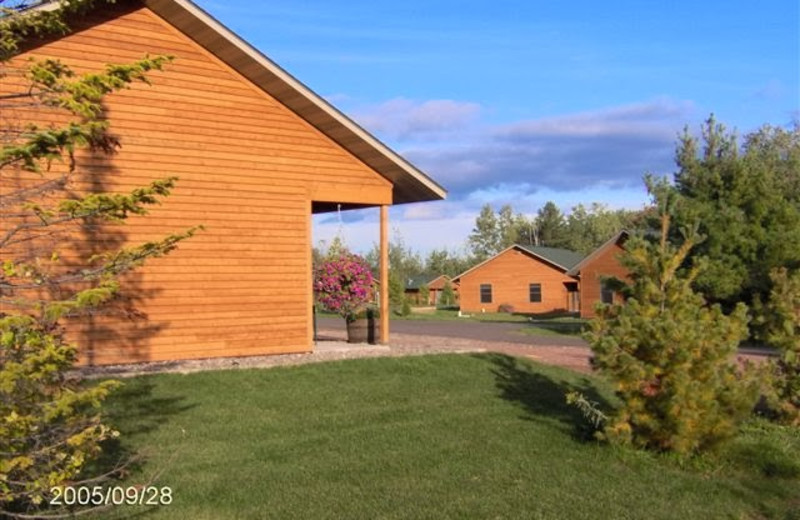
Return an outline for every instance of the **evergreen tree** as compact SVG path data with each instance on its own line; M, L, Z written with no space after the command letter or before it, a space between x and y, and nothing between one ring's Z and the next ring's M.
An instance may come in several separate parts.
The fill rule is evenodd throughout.
M390 271L389 276L389 301L391 310L398 314L402 314L407 303L407 299L405 293L405 280L395 271Z
M424 262L424 271L429 274L435 276L444 274L450 277L454 277L466 270L475 263L463 255L443 249L435 249L430 251Z
M701 261L685 271L682 266L699 239L695 231L684 229L684 241L677 247L668 241L671 225L670 217L675 199L665 183L650 184L658 205L661 225L659 241L653 243L636 236L629 240L622 261L630 271L631 284L626 287L627 300L624 305L598 305L598 318L593 320L586 335L594 354L593 365L613 380L622 405L610 418L602 433L607 439L662 451L690 454L701 451L733 435L739 422L752 410L759 390L751 378L743 375L737 368L734 356L747 331L746 307L740 304L730 316L725 316L718 305L708 307L702 296L693 291L692 284L704 267Z
M325 249L325 258L329 259L341 257L345 255L350 254L350 251L344 240L338 235L332 239Z
M482 207L479 215L476 219L475 225L468 239L473 254L478 261L482 261L492 256L501 250L501 240L500 231L497 218L491 205L487 204Z
M452 306L456 304L456 295L451 283L448 281L444 284L443 288L439 303L440 306Z
M587 209L583 204L579 204L573 208L567 219L566 225L562 237L562 247L587 255L622 230L632 231L641 226L636 222L641 212L635 211L621 210L611 211L606 205L595 202Z
M592 229L591 220L592 216L583 204L579 204L573 207L567 219L566 229L564 235L564 248L585 254L592 250L595 243L594 233Z
M685 131L681 138L677 152L678 171L675 175L676 188L686 201L675 217L680 225L697 220L700 224L700 231L708 238L697 247L695 253L708 259L708 269L698 276L696 286L708 299L732 308L738 301L751 302L757 298L766 299L772 284L769 274L773 269L781 267L795 268L800 266L800 160L800 129L796 128L791 131L766 127L746 137L741 150L736 135L725 130L712 116L703 127L702 140L698 140Z
M518 236L516 223L519 221L515 214L511 205L505 204L501 209L497 217L497 222L498 242L497 246L498 252L511 246L517 243Z
M553 247L562 247L564 244L565 220L564 216L554 202L548 201L537 213L536 222L537 232L539 245Z
M772 391L769 397L769 403L782 421L795 425L800 427L800 270L793 273L784 268L774 270L771 274L773 285L766 308L756 314L765 323L763 337L767 344L777 349L779 354L777 360L772 362Z
M430 297L430 290L427 284L422 284L419 288L419 300L417 303L421 305L428 305Z
M516 243L526 246L539 246L539 240L538 231L535 218L529 218L519 212L515 217L514 224L516 240Z
M388 253L389 266L390 272L395 274L404 285L409 279L421 276L424 272L423 262L419 254L406 245L402 235L396 230L392 239L389 244ZM380 254L379 248L376 243L365 258L377 276Z
M166 254L195 232L193 228L159 240L137 245L98 250L106 242L94 241L92 255L80 258L80 232L122 222L131 215L144 215L150 206L169 194L177 180L171 176L126 193L80 192L79 182L98 174L82 169L79 150L108 155L119 145L102 114L104 97L137 81L147 81L146 74L169 63L169 57L146 57L132 64L108 65L105 70L79 75L57 60L37 59L8 65L28 39L65 33L68 17L78 15L98 2L73 0L52 4L53 9L36 10L3 9L0 13L0 80L16 74L9 86L24 78L28 84L16 91L0 90L0 113L15 115L0 120L0 178L3 188L0 198L0 380L0 515L32 514L45 505L51 488L69 482L76 487L82 483L81 469L100 452L100 442L117 434L103 423L98 408L116 383L110 381L82 387L76 379L65 377L77 359L77 348L64 340L65 317L77 318L113 300L121 291L117 278L151 258ZM15 119L21 114L31 117L30 123ZM21 76L15 71L21 65L27 68ZM70 250L69 261L63 259L63 250Z

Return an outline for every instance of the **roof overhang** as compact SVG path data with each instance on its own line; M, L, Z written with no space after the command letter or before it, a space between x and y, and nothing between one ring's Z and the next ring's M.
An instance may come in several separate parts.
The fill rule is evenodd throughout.
M570 276L579 277L582 269L596 258L600 254L608 248L622 240L627 240L631 234L626 230L621 230L603 244L597 248L580 262L567 272Z
M521 252L566 274L570 274L567 268L555 262L554 261L527 249L517 244L513 244L480 263L455 276L451 281L459 281L464 276L490 262L508 251L514 250Z
M445 199L447 191L413 165L369 133L259 51L234 33L201 8L189 0L142 0L144 5L213 54L330 138L393 184L393 203L397 204Z

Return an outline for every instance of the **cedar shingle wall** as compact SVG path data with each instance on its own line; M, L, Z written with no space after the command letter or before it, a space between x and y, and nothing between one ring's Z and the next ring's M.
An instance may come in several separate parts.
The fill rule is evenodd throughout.
M388 204L391 200L391 184L279 103L249 83L147 9L123 11L113 20L89 19L74 33L39 47L24 56L57 57L80 72L101 69L105 63L128 63L147 54L173 54L177 59L163 71L149 74L153 86L139 85L107 97L107 111L113 133L121 139L122 147L114 157L83 155L79 162L90 175L71 186L77 192L97 189L123 191L172 174L181 178L173 195L144 218L132 218L128 225L79 229L85 240L75 250L63 253L66 264L105 245L138 244L201 223L207 228L168 256L150 261L144 268L128 276L123 301L117 307L126 317L98 316L81 321L79 338L84 363L106 363L310 351L310 200ZM21 87L14 75L0 81L0 93ZM26 177L13 172L3 172L6 186ZM2 116L28 120L30 115L6 113ZM41 122L56 121L52 116L42 116Z
M487 312L496 312L500 304L511 304L516 312L541 313L567 309L567 292L564 282L575 282L573 278L525 253L512 249L500 255L460 278L459 293L461 309L466 312L480 312L483 308ZM529 302L529 286L534 282L542 285L542 302L534 303ZM480 303L480 284L492 284L492 303Z

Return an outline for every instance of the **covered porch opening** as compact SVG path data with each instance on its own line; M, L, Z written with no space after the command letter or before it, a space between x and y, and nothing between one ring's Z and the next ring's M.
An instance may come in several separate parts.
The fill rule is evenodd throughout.
M576 280L576 282L564 282L567 292L567 303L566 307L569 312L580 312L580 301L579 284Z
M389 343L389 260L389 204L367 204L341 203L321 201L311 201L310 215L327 214L334 214L345 211L372 208L378 208L378 237L379 251L378 274L377 278L378 288L379 329L377 343L385 345ZM308 286L311 305L311 320L309 320L309 335L310 345L316 349L317 339L317 314L318 308L315 304L315 300L313 292L313 273L312 250L315 244L312 221L309 217L308 242L309 267ZM345 239L347 238L346 224L342 224L345 228Z

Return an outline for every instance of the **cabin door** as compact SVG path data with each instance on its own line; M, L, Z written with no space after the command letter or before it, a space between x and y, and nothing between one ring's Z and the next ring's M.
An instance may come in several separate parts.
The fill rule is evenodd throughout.
M579 304L580 306L579 299L578 282L566 282L565 285L567 289L567 308L568 312L580 312Z

